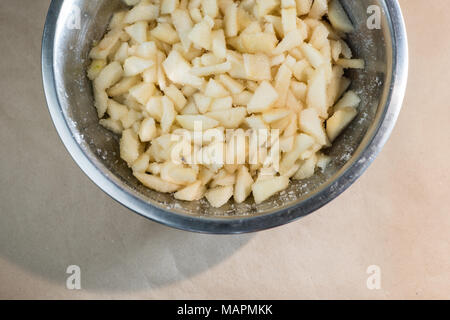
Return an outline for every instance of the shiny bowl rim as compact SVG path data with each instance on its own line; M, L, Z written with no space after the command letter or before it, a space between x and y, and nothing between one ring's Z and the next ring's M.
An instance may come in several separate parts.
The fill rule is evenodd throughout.
M408 72L408 49L406 29L399 4L394 0L385 0L386 6L390 20L389 31L392 44L392 64L390 86L383 114L373 135L365 147L346 169L327 186L312 196L287 208L270 213L254 216L234 218L230 217L215 217L193 216L181 214L168 210L163 210L137 198L126 190L117 185L92 162L85 153L73 135L65 118L58 98L53 64L54 50L54 39L58 17L63 1L57 0L52 0L48 12L45 24L42 41L42 57L41 55L43 85L49 111L55 127L64 145L76 163L93 182L112 198L131 210L151 220L182 230L205 233L220 234L234 234L258 231L276 227L294 221L315 211L334 199L349 187L356 179L360 177L373 161L388 139L394 127L400 112L406 88Z

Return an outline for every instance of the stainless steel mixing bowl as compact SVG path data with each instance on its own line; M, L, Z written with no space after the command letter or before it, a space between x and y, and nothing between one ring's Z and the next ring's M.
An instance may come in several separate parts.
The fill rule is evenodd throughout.
M86 76L86 69L89 64L88 53L94 40L101 40L112 13L124 4L119 0L53 0L50 6L45 27L42 46L42 65L43 79L49 110L57 130L65 146L82 170L102 189L113 198L132 210L148 218L173 227L186 230L210 233L238 233L256 231L284 224L311 213L336 197L352 184L364 171L374 159L390 135L400 111L407 80L408 59L407 38L401 11L396 0L341 0L357 30L348 37L348 41L356 57L366 60L366 69L362 71L349 71L348 75L353 80L352 87L362 98L359 116L327 152L334 159L324 173L318 173L309 180L293 182L289 189L259 205L254 205L252 198L242 205L229 204L219 209L212 208L204 201L189 203L176 200L170 195L155 192L140 185L124 162L119 158L118 137L101 127L94 107L91 84ZM381 29L368 30L367 19L374 13L368 9L370 5L375 5L382 10L381 19Z

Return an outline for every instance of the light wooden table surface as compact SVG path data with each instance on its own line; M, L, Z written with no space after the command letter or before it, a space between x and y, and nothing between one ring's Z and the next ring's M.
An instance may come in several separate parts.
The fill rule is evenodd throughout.
M449 0L401 0L409 34L410 56L410 73L408 89L401 116L389 142L369 170L343 195L314 214L289 225L256 234L237 236L214 236L194 234L173 230L138 217L112 200L90 182L68 155L56 134L47 111L42 91L40 71L40 43L43 24L49 0L1 0L0 5L0 40L2 44L0 64L0 141L2 149L0 160L0 298L326 298L450 298L450 125L450 23L446 14L450 7ZM67 265L80 265L82 274L82 289L77 291L66 290ZM367 267L378 265L381 271L381 290L369 290L366 285Z

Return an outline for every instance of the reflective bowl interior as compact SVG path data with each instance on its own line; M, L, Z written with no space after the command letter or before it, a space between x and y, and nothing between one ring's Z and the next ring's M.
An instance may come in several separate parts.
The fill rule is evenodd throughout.
M72 134L90 161L106 176L119 187L134 197L161 209L184 215L233 218L268 214L281 209L294 206L300 208L305 200L315 195L328 185L333 182L358 159L358 154L370 143L372 135L382 118L390 83L390 75L392 67L392 46L389 16L382 14L381 29L369 30L366 25L368 5L376 4L386 11L384 1L366 0L346 0L342 2L356 28L355 32L348 36L348 42L355 56L366 60L366 69L359 71L354 70L346 72L352 80L351 89L357 92L362 100L359 114L350 126L334 143L326 152L332 157L332 162L323 173L318 173L310 179L293 182L287 190L259 205L255 205L252 198L239 205L230 203L219 209L213 208L204 200L190 203L176 200L170 195L156 192L144 187L133 177L129 168L119 157L119 137L100 126L94 106L91 84L86 75L86 70L90 62L87 56L94 41L101 40L111 15L123 5L120 0L73 0L64 2L59 6L53 50L54 57L53 64L56 90L61 110ZM80 30L67 27L74 15L79 13L81 18Z

